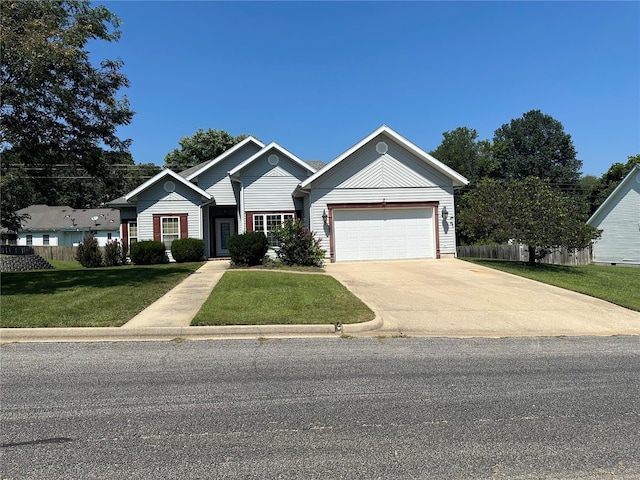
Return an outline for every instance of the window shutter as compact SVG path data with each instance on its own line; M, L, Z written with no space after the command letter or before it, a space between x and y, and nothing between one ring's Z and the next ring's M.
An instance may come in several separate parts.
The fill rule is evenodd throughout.
M188 215L186 214L181 214L177 216L179 216L180 228L180 238L188 238Z
M253 232L254 228L253 221L253 214L249 213L247 213L245 219L246 223L245 228L245 232Z
M161 241L161 227L160 223L161 219L160 215L153 214L153 240L156 241Z
M128 224L128 220L122 220L121 222L122 242L123 245L128 245L129 237Z

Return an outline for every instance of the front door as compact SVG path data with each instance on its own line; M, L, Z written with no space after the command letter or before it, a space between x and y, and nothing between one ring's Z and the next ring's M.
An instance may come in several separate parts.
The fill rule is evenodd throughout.
M229 256L228 241L230 236L235 233L235 218L215 218L216 256Z

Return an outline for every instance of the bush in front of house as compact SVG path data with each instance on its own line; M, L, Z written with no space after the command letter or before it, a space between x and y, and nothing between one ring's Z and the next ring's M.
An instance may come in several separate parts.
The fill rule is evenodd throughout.
M151 240L141 241L132 243L130 247L130 258L133 263L139 265L147 265L165 263L166 261L165 246L163 242Z
M234 235L229 238L228 247L232 263L236 265L246 265L250 266L262 264L261 263L269 248L267 238L262 232L248 232L238 235Z
M117 240L112 240L107 242L104 248L104 266L118 266L122 264L122 260L123 256L121 243Z
M322 267L326 251L320 248L320 240L315 238L314 232L308 229L300 219L287 219L280 227L275 230L274 235L279 243L279 249L277 249L276 254L283 264L288 265L311 266Z
M76 260L83 266L87 268L93 268L102 266L103 262L102 254L96 238L91 234L86 237L84 237L82 242L79 245L76 254Z
M179 263L188 262L195 262L203 260L205 247L204 240L193 238L181 238L173 241L171 245L171 253L174 260Z

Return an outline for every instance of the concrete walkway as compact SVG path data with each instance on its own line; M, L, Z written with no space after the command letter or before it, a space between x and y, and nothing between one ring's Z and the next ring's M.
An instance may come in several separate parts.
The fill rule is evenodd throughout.
M229 266L229 261L208 261L200 268L158 300L126 323L122 328L171 327L184 327L188 326L197 313Z

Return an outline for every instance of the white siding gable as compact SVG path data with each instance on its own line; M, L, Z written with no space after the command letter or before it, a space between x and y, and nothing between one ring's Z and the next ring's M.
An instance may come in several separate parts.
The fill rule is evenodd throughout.
M197 183L200 188L206 191L213 196L217 205L237 205L238 201L237 194L228 175L228 172L244 161L252 156L261 149L257 144L251 142L246 144L240 149L230 155L203 172L197 178Z
M357 189L368 188L402 188L431 187L439 185L450 185L451 181L388 138L380 136L352 155L348 160L342 162L326 175L314 182L314 188L353 188ZM388 146L388 151L384 154L379 154L376 150L376 144L380 141L384 141Z
M299 207L294 200L292 195L298 184L308 176L309 171L279 152L277 152L279 160L277 165L272 165L268 162L268 158L272 151L267 151L240 171L239 180L243 182L244 190L245 211L292 211Z
M153 214L188 214L188 231L189 237L196 238L202 238L202 231L199 205L201 204L201 199L199 195L185 185L176 183L175 191L171 192L165 191L163 181L150 187L140 194L138 198L138 232L140 240L149 240L153 239Z
M640 265L640 168L636 167L618 188L589 221L590 225L603 230L601 239L595 242L593 248L593 261L600 263L615 263Z

